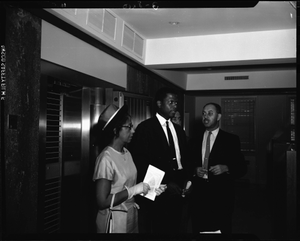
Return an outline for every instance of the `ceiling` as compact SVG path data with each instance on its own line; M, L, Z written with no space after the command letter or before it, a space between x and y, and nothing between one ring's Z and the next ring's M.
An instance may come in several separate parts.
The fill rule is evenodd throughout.
M160 8L158 4L151 8L139 8L135 5L125 5L132 8L115 8L111 10L132 27L141 35L146 39L169 38L173 38L187 36L194 36L247 32L286 29L292 29L296 28L296 11L293 6L293 2L283 1L275 1L271 2L265 1L261 2L252 2L253 7L238 7L244 5L235 5L235 7L227 8L225 4L220 7L217 5L207 7L199 7L195 4L193 8L187 6L179 8L175 4L173 9L171 4L166 8ZM176 26L170 23L178 23Z
M140 35L145 39L179 38L184 37L227 34L247 32L253 32L273 30L296 29L297 25L296 1L173 1L94 1L56 2L47 1L42 3L44 8L106 8L113 12L136 31ZM188 64L180 63L171 65L162 64L158 66L147 67L156 69L181 71L187 73L195 73L199 71L228 70L243 66L245 68L255 68L262 65L266 66L267 64L274 65L274 63L259 62L255 61L245 64L240 61L239 63L229 63L222 61L207 65L203 63L194 63Z
M174 2L160 6L160 2L153 2L152 5L147 2L140 2L140 7L136 4L129 4L123 5L123 8L111 8L111 10L146 39L176 38L178 37L197 36L261 31L291 29L296 29L296 2L286 1L218 1L212 1L209 3L206 1L200 5L198 0L197 4L192 5L186 4L171 4ZM232 66L222 63L221 65L205 66L202 64L196 64L189 66L177 64L176 66L171 67L167 65L155 66L160 69L169 69L191 73L206 70L221 70L233 68L237 66ZM260 64L247 65L245 68L257 68Z

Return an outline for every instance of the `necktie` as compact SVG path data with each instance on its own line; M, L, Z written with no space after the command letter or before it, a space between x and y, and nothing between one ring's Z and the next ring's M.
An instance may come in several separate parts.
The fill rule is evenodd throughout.
M166 121L166 127L168 136L169 144L170 149L173 161L172 166L173 164L173 169L176 170L178 169L176 157L176 153L175 148L173 137L169 127L169 123L170 122Z
M212 133L210 132L209 131L206 141L206 147L204 159L203 168L205 168L207 171L208 166L208 162L210 151L210 137Z

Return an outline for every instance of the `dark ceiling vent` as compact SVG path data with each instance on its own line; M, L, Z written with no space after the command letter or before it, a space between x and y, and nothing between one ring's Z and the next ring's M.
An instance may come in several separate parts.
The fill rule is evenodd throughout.
M249 76L225 76L225 80L242 80L249 79Z

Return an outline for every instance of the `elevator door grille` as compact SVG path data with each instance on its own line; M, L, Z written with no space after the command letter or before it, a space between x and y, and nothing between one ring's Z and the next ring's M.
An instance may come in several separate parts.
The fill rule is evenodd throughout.
M55 178L47 180L46 179L45 188L44 219L44 232L49 233L56 233L59 231L60 227L60 208L61 204L60 202L61 182L61 178Z
M47 96L46 135L46 178L45 185L44 208L44 233L55 233L59 232L60 228L61 212L61 177L61 151L62 129L61 125L62 109L62 98L60 93L57 93L48 91Z

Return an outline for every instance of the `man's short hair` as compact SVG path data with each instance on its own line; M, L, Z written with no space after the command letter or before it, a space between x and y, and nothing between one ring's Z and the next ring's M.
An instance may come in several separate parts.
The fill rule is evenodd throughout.
M155 102L159 101L163 101L167 96L167 94L171 94L178 95L178 93L175 89L167 87L164 87L160 89L156 92L155 98Z
M212 102L206 104L203 106L203 110L206 106L211 105L215 106L216 110L216 111L218 114L222 114L222 110L220 105L216 103Z

